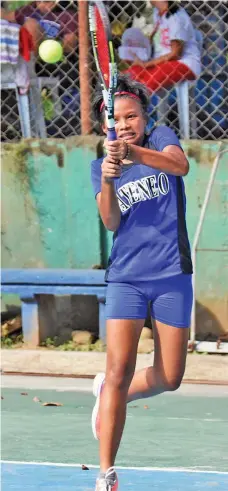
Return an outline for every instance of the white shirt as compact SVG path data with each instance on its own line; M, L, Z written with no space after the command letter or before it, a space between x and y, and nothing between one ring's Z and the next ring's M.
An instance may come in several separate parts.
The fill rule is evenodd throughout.
M155 7L154 12L154 25L157 26L157 30L153 38L154 46L154 59L169 53L171 50L171 41L175 40L184 41L184 46L182 55L179 60L191 69L196 76L199 76L201 72L201 60L199 43L196 38L196 34L192 23L186 11L182 7L174 14L167 18L164 13L161 17L158 11Z

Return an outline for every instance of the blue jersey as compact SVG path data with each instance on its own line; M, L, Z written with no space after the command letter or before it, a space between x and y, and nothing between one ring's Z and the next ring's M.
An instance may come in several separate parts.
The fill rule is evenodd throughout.
M121 213L121 222L113 238L113 245L106 274L106 280L113 282L125 282L146 281L173 276L181 273L192 274L192 266L190 249L185 220L186 204L184 185L182 178L148 166L134 162L134 165L124 165L120 178L114 180L116 193ZM154 129L149 136L145 137L143 146L161 152L167 145L175 145L181 147L179 140L173 131L164 125ZM101 166L103 158L92 161L91 175L95 196L101 191Z

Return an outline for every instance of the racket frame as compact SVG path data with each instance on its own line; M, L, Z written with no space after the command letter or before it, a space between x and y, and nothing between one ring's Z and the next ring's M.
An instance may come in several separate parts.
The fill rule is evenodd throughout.
M117 65L115 59L115 55L109 18L105 7L101 0L91 0L89 3L89 23L92 42L93 52L97 70L100 77L103 98L105 106L105 112L108 131L108 140L117 140L115 129L114 110L114 95L117 85ZM105 80L99 64L98 50L96 30L96 24L95 9L97 8L103 24L107 40L109 56L109 83Z

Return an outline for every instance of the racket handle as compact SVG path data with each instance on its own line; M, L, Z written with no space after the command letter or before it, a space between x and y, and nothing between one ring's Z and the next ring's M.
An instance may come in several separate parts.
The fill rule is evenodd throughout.
M117 140L117 138L115 128L110 128L112 129L108 129L107 133L107 137L108 141L113 141ZM117 178L111 178L111 180L115 180Z
M118 139L117 138L115 128L110 128L112 129L108 129L107 135L107 139L110 141L114 141Z

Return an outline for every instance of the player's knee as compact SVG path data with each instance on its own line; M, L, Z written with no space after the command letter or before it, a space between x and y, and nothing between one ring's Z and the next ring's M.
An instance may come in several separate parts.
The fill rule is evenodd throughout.
M178 376L174 377L170 377L170 378L166 380L165 385L166 391L175 391L180 387L182 379L182 376Z
M134 370L127 364L113 363L108 371L106 375L106 383L113 388L115 388L119 390L128 390L130 384L134 373Z

